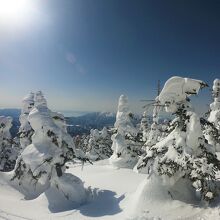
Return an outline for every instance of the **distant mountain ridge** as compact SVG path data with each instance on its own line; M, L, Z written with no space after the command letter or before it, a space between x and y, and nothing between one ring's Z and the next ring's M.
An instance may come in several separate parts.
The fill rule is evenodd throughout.
M79 135L84 134L89 134L90 130L93 129L97 128L98 129L102 129L104 126L109 127L113 126L115 121L116 115L115 113L107 112L92 112L90 113L85 113L82 115L78 116L64 117L66 118L66 122L68 126L67 129L71 136ZM12 136L14 137L18 133L19 125L20 127L19 117L21 113L21 109L10 109L6 108L8 109L0 109L0 115L9 116L13 117L13 125L11 129Z
M85 134L89 134L91 129L97 129L101 130L104 126L107 127L113 127L116 119L116 113L110 112L91 112L73 111L68 111L69 115L71 112L73 113L77 113L76 116L65 117L66 120L68 133L72 136L80 135ZM19 109L11 109L8 108L4 109L0 109L0 115L9 116L13 117L13 125L11 129L11 133L14 138L18 132L20 124L19 119L20 113L21 115L21 110ZM135 114L135 124L136 124L140 123L141 117L141 115L139 115ZM148 116L149 123L152 123L152 116ZM161 122L166 118L162 117L161 116L160 120ZM65 115L66 115L65 112L61 112Z
M90 130L93 129L101 129L105 126L107 127L111 127L114 125L116 117L116 115L115 113L107 112L91 112L93 113L88 113L84 115L76 117L68 117L66 118L66 122L68 126L67 128L69 133L72 135L89 134Z

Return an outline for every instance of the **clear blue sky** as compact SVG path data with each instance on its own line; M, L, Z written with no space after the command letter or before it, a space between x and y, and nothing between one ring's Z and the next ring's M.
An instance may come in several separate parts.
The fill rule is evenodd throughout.
M216 0L206 1L198 0L116 0L29 0L32 4L22 25L12 21L0 24L0 107L19 107L22 97L30 91L42 90L45 94L51 108L60 110L115 111L119 95L123 93L129 96L133 111L140 111L141 104L139 100L145 98L153 98L156 94L156 85L159 78L163 84L170 76L176 75L204 80L210 84L215 78L220 77L220 1ZM197 100L197 104L204 104L208 98L209 89Z

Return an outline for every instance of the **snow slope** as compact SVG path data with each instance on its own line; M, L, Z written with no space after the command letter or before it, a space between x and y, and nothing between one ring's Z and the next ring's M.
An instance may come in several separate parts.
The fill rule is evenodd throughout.
M216 207L206 209L187 204L177 201L171 201L168 195L168 200L160 200L161 194L159 191L157 196L149 194L151 187L148 180L144 174L138 174L129 169L115 169L108 165L106 161L101 161L91 165L87 164L82 169L81 165L75 165L69 164L70 168L68 172L72 173L84 181L87 187L91 186L94 192L93 198L85 204L78 208L66 211L62 210L52 210L47 207L53 205L57 198L49 202L44 194L33 200L24 200L23 195L12 187L8 185L7 181L10 177L10 174L0 173L0 219L15 220L19 220L24 219L28 220L32 219L41 220L53 219L84 220L93 219L108 220L122 220L126 219L133 220L143 220L164 219L168 220L176 219L207 220L220 219L220 208ZM144 193L142 199L149 200L148 205L145 210L139 210L139 204L141 201L137 201L140 193ZM149 184L148 192L143 192L146 184ZM137 210L139 217L136 217Z

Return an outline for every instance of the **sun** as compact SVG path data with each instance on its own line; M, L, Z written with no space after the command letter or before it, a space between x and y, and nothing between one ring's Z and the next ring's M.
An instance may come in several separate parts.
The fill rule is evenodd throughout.
M12 22L13 22L17 23L22 21L23 20L28 19L27 16L29 13L30 8L30 4L32 0L0 0L0 23L3 23L8 24Z

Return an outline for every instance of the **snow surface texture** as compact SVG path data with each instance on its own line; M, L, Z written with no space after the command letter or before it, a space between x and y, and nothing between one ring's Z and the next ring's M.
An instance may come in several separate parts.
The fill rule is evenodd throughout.
M23 199L23 195L8 184L7 179L10 183L10 177L8 173L0 173L0 219L15 220L27 219L30 220L46 220L50 219L61 220L92 220L96 219L103 220L175 220L216 220L220 219L219 206L206 208L205 209L198 205L196 206L175 200L172 200L170 196L157 180L146 178L146 175L136 173L129 169L114 169L104 161L94 162L94 165L86 164L82 170L81 165L75 165L67 164L71 168L67 171L75 175L84 181L87 187L91 187L96 190L93 199L85 204L76 208L72 206L68 211L61 203L57 209L51 207L57 207L56 202L60 199L57 193L54 193L53 200L49 202L45 194L40 195L38 198L28 201ZM53 194L52 190L47 192ZM157 187L158 191L153 190ZM139 212L138 218L136 215Z
M112 139L113 143L112 146L113 154L110 158L110 163L114 166L118 168L133 168L137 162L139 157L137 152L141 150L141 144L137 142L134 141L134 138L137 137L138 131L136 127L134 125L132 121L134 115L130 112L128 104L128 99L125 95L121 95L119 99L117 115L116 116L115 128L117 129L117 133L112 135Z
M52 201L53 196L59 194L59 198L64 198L58 201L62 204L65 199L72 205L78 205L84 202L86 198L86 191L81 180L72 175L64 173L65 171L65 162L75 157L75 150L73 141L70 135L66 131L64 117L57 113L52 112L48 109L46 100L41 92L36 92L34 102L35 106L31 111L28 117L28 121L35 132L32 136L32 144L29 145L22 151L17 163L14 173L13 180L18 182L20 186L18 189L25 194L26 198L33 198L44 192L48 200Z

